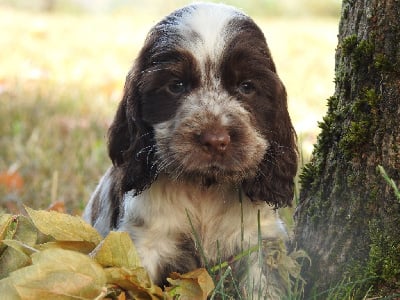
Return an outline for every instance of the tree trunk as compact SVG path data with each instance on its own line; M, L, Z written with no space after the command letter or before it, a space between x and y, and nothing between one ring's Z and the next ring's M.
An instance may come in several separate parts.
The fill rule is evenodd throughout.
M299 203L296 213L295 246L307 251L313 263L305 272L305 276L308 280L308 298L312 289L318 294L338 285L345 289L351 287L356 298L366 295L368 288L373 287L367 295L400 291L400 201L396 197L393 188L389 186L377 169L378 165L382 165L388 174L396 183L400 183L400 0L343 0L339 30L339 42L336 52L336 86L334 96L328 99L328 111L320 125L321 131L310 163L305 166L301 175L301 189Z

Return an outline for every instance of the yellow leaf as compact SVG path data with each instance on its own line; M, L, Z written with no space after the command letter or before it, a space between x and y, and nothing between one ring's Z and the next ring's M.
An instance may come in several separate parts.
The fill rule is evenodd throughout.
M134 299L140 300L145 299L165 299L161 288L153 284L146 271L142 267L131 269L125 268L112 267L105 269L108 284L116 285L123 289Z
M133 268L140 267L140 259L137 252L135 247L128 233L126 232L119 232L111 231L107 236L93 251L91 255L98 263L105 267L120 267Z
M27 252L24 251L22 245L26 245L25 249L35 245L37 238L37 231L32 222L26 216L15 216L13 217L7 216L1 218L1 225L0 229L2 241L0 243L0 278L3 278L13 271L30 264L31 260ZM9 247L9 245L13 246L15 247ZM7 243L4 241L9 240Z
M212 279L208 273L204 268L200 268L188 273L182 275L178 273L172 273L169 275L173 278L167 278L167 281L173 286L165 289L171 296L179 295L179 299L184 300L205 300L214 288L214 284Z
M13 220L13 216L9 214L1 214L0 217L0 241L4 239L5 239L6 234L9 226ZM0 249L1 251L1 247L0 245Z
M9 275L11 272L28 265L32 262L29 256L11 247L7 246L5 250L1 253L0 260L0 279L5 277Z
M85 222L79 217L77 217L52 211L34 210L27 207L25 208L36 227L43 233L50 236L59 241L82 241L91 242L97 245L102 239L101 235L91 226Z
M68 250L70 250L77 251L81 253L88 254L92 251L95 246L95 244L91 242L81 241L51 241L53 242L48 242L36 245L35 248L41 251L46 249L57 248Z
M8 300L17 300L21 299L17 291L13 285L13 283L11 279L10 278L7 278L0 280L0 292L3 297Z
M13 293L14 289L21 299L69 299L73 298L86 299L94 299L105 292L106 277L102 267L86 255L72 251L60 249L49 249L32 255L33 265L18 270L11 273L9 277L0 281L0 294Z
M5 224L5 227L1 229L3 231L2 235L2 239L13 239L18 240L32 247L36 243L37 237L37 231L35 227L31 221L27 217L20 215L14 216L7 220Z
M20 241L16 240L3 240L3 243L9 247L13 248L22 254L29 256L33 253L38 252L38 250Z

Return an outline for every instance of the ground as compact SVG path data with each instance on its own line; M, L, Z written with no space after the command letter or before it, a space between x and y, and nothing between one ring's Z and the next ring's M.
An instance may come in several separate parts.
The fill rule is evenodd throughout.
M18 213L22 203L35 208L43 208L58 201L64 202L68 213L79 214L101 175L110 163L106 153L106 132L121 95L125 77L150 27L169 11L160 11L153 15L139 13L89 14L45 13L14 10L0 6L0 65L0 184L0 209ZM333 94L334 84L334 52L336 41L338 18L324 18L313 16L260 17L259 13L255 19L265 33L279 73L287 89L290 114L298 134L302 152L302 163L308 160L318 131L317 121L321 120L326 110L327 98Z

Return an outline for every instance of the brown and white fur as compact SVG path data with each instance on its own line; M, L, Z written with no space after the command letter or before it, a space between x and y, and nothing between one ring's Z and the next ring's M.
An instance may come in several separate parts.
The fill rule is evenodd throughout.
M264 36L253 20L240 11L226 5L199 3L187 6L172 13L152 28L139 55L127 77L123 96L110 129L108 149L113 165L104 175L85 209L84 218L105 236L110 230L128 231L134 241L144 266L155 283L162 284L170 272L175 271L183 273L205 265L211 266L221 261L228 261L243 250L258 244L259 228L263 239L286 238L286 233L275 208L290 205L293 196L294 178L297 168L297 154L294 131L288 114L285 88L278 76ZM240 287L246 291L246 281L251 283L246 295L260 292L268 298L278 294L268 288L268 271L265 266L259 266L257 255L251 255L249 271L238 270Z

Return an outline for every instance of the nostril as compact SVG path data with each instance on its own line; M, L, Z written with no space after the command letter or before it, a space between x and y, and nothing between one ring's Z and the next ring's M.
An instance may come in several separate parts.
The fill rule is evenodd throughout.
M230 144L231 138L227 131L223 129L221 130L208 130L204 132L200 135L200 143L204 146L205 146L208 151L220 152L225 152L226 148Z

